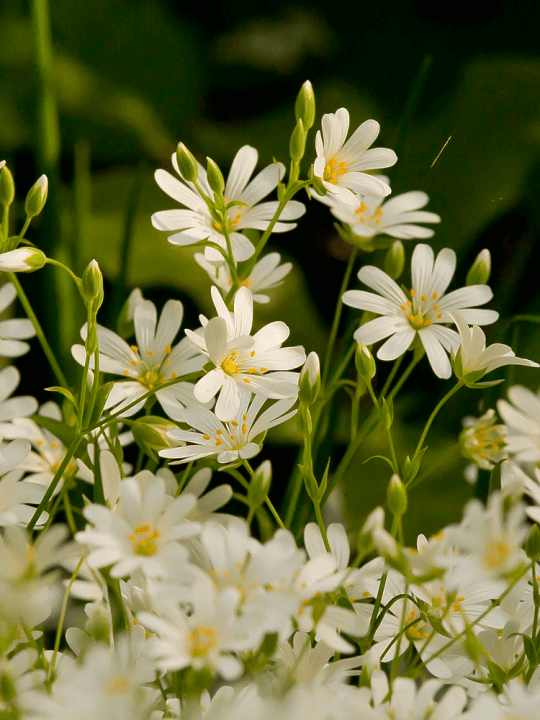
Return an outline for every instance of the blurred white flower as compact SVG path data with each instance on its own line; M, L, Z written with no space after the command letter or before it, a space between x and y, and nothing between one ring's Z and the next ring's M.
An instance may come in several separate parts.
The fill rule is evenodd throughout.
M30 344L21 341L34 337L36 333L34 327L29 319L8 319L0 321L0 356L9 357L18 357L27 353L30 349ZM16 289L12 283L8 282L0 288L0 313L3 313L14 301L17 295Z
M519 385L509 387L508 394L509 402L501 399L497 403L497 408L507 427L508 431L506 439L507 449L517 463L538 463L540 459L540 396L527 388Z

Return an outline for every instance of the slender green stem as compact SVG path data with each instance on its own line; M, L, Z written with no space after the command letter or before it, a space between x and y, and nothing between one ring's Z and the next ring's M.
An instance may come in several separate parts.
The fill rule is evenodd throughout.
M380 398L385 397L394 379L394 378L398 371L402 361L404 357L404 353L403 355L396 359L390 372L381 391L379 396Z
M41 326L19 281L15 273L7 273L10 279L16 289L18 297L22 305L36 332L37 337L48 360L52 370L59 384L65 388L69 388L69 384L46 338Z
M68 266L61 262L51 258L47 258L46 263L52 265L56 266L60 268L70 275L74 282L80 293L81 291L81 280L75 274Z
M194 461L190 461L187 465L179 482L175 495L175 497L178 497L182 491L189 477L192 467L193 469Z
M410 363L392 390L390 391L389 398L394 398L408 378L420 360L423 356L424 353L414 352L413 357Z
M342 296L347 289L357 256L358 252L357 248L353 246L349 259L342 281L335 310L334 317L326 350L323 364L322 373L323 383L327 376L338 331L343 307Z
M77 530L74 519L70 501L67 489L64 495L64 509L68 525L73 535L77 532Z
M453 388L441 399L432 412L425 426L416 448L412 461L413 462L420 452L423 446L425 439L433 421L440 410L444 405L464 384L463 380L459 380Z
M282 529L286 529L284 524L279 515L273 504L267 495L265 502L268 508L272 514L278 525ZM251 478L253 478L254 474L255 474L248 460L243 459L243 464L246 468ZM249 485L246 486L249 487Z
M314 506L317 523L327 552L331 553L331 548L329 543L325 526L323 520L321 512L321 503L317 500L313 500Z
M391 432L391 429L385 427L385 431L387 436L394 472L397 474L399 474L397 459L395 449ZM380 411L380 404L378 399L373 390L371 380L366 383L368 391L373 402L375 407Z
M69 596L72 586L83 563L86 557L86 552L79 561L68 583L65 591L61 608L55 640L52 658L49 667L48 680L49 684L51 682L58 653L64 623Z
M27 216L24 223L23 227L17 238L17 243L20 243L24 238L24 236L31 222L32 218Z

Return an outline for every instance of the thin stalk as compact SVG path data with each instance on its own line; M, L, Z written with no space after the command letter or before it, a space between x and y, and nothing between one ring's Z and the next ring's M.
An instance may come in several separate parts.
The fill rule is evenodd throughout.
M68 583L64 595L55 640L53 654L51 661L49 665L48 682L51 682L58 652L62 633L70 591L80 569L86 557L86 552L81 558L74 571Z
M59 384L65 388L69 388L69 383L53 353L52 349L48 341L24 291L15 273L7 273L10 279L16 289L19 300L21 303L36 332L36 335L48 360L52 370Z
M379 398L385 397L391 385L404 357L404 353L403 355L396 359L383 387L379 394Z
M425 426L416 448L413 459L417 457L421 450L426 437L431 425L439 411L444 405L465 383L460 379L456 384L439 402L431 414Z

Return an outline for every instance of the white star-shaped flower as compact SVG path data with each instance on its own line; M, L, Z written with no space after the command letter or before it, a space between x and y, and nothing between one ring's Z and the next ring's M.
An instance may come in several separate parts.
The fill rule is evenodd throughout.
M365 172L366 171L390 167L398 161L394 151L386 148L377 148L369 149L381 130L378 121L370 119L361 124L346 143L345 141L349 127L349 112L344 108L339 108L335 114L331 113L324 115L322 119L322 134L318 131L316 137L316 147L317 157L314 164L314 175L321 180L327 191L338 196L343 202L353 204L357 201L355 193L387 196L391 191L387 183Z
M186 329L188 336L201 352L216 366L196 383L194 390L195 399L202 403L208 402L220 391L215 410L216 417L223 421L233 421L240 407L242 394L254 394L276 399L295 397L298 392L298 373L284 372L297 367L305 361L305 350L300 346L280 348L290 333L284 322L275 321L265 326L252 337L250 333L253 319L253 300L251 292L245 287L241 287L235 297L233 313L229 312L217 288L212 286L211 293L219 317L205 322L203 335Z
M249 181L259 158L256 148L247 145L240 148L233 161L225 187L224 196L225 203L236 202L227 211L227 229L235 262L246 261L255 251L253 244L241 231L245 229L266 230L279 205L279 201L259 202L276 188L285 171L283 164L278 163L267 166L250 183ZM172 155L172 163L181 180L162 169L156 170L155 179L161 189L188 209L163 210L152 215L152 224L156 229L174 233L167 239L174 245L185 246L208 240L226 249L227 245L222 223L213 217L205 201L195 189L193 184L184 180L178 166L176 154ZM294 229L297 225L287 221L296 220L304 214L305 206L297 201L288 201L271 232L284 232ZM197 182L202 192L212 200L215 195L208 184L206 171L200 164ZM208 246L205 250L206 261L218 265L225 263L222 253Z
M457 309L467 321L479 324L489 324L498 320L498 312L474 308L487 302L492 298L492 290L486 285L472 285L444 294L453 276L456 265L456 253L448 248L441 250L435 261L433 250L428 245L420 244L415 248L412 258L412 287L409 297L388 274L373 266L364 266L357 275L360 280L379 294L355 290L346 291L341 299L346 305L376 313L382 316L362 325L356 332L354 336L357 341L370 345L385 338L389 338L376 353L380 360L395 360L408 349L418 334L434 372L439 378L450 378L451 367L447 352L451 350L457 351L460 341L459 334L443 325L454 320L447 311Z

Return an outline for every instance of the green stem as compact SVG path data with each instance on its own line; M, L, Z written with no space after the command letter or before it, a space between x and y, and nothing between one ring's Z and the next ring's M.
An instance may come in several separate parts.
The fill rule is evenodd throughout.
M343 307L342 296L347 289L358 252L357 248L353 246L343 278L338 297L336 308L323 364L322 373L323 382L326 380L339 327Z
M81 281L69 267L63 263L59 261L55 260L51 258L47 258L46 264L54 265L60 268L69 274L73 280L80 293L81 291Z
M379 397L381 398L386 396L391 385L404 357L404 353L395 361L391 370L381 391Z
M320 501L314 499L314 506L317 523L327 552L331 553L331 548L329 543L325 526L323 520L321 510L321 506Z
M422 352L415 351L412 359L410 363L406 369L403 374L389 394L389 398L394 398L408 378L422 357L424 353Z
M69 384L47 340L39 322L21 285L15 273L7 273L10 279L16 289L19 300L21 303L36 332L37 337L48 360L52 370L59 384L65 388L69 388Z
M463 380L459 380L456 384L439 402L431 414L425 426L416 448L416 449L411 462L413 462L420 452L423 446L425 439L433 421L440 410L444 405L464 384Z
M72 586L85 559L86 554L84 554L77 565L69 581L64 594L55 640L53 654L49 667L48 682L51 682L58 652L63 628L69 596Z
M391 433L391 429L385 427L385 431L387 436L394 472L399 475L397 459L394 445ZM375 407L380 411L380 403L373 390L371 379L366 384L368 391L373 402Z

